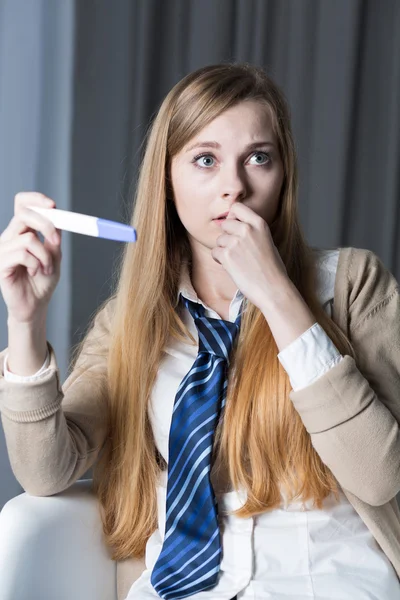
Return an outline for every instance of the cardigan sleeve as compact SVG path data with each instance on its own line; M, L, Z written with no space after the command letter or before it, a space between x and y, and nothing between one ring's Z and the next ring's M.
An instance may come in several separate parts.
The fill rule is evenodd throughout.
M23 382L34 381L39 378L45 375L50 364L50 352L48 346L46 357L44 362L41 368L35 373L31 375L27 376L23 376L17 375L13 373L8 370L8 354L5 355L4 360L4 364L3 369L5 381Z
M62 491L71 485L93 466L105 442L108 428L106 383L108 338L110 329L110 301L98 313L82 347L74 368L61 387L59 377L59 371L54 350L48 341L50 364L45 373L31 381L18 382L6 380L4 374L0 372L0 409L6 444L12 470L23 489L31 495L48 496ZM0 353L0 365L6 353L7 349Z
M310 385L300 390L290 392L290 397L310 435L312 444L324 463L328 466L341 486L368 504L378 506L387 503L400 492L400 305L399 284L375 254L369 250L353 249L348 268L347 320L349 337L357 358L348 355Z

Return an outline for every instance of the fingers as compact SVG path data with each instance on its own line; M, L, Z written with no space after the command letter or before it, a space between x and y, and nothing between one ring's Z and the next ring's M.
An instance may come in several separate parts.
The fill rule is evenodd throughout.
M8 241L4 242L3 250L0 255L0 270L3 276L11 275L19 265L25 266L28 270L29 275L34 276L40 267L44 274L48 275L52 274L54 269L52 253L43 245L34 232L30 231L17 236Z
M1 241L9 241L30 230L38 231L48 240L50 244L55 245L59 244L60 240L60 236L52 222L45 217L22 205L16 208L16 212L14 216L11 220L8 226L4 231L1 237Z
M46 208L55 208L55 202L43 194L38 192L20 192L15 195L14 202L14 211L15 213L22 207L30 205L35 206Z

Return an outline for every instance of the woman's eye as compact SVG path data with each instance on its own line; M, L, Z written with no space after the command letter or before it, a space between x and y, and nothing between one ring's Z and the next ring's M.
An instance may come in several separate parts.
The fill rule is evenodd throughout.
M194 157L193 161L195 164L197 166L201 168L207 168L211 165L209 164L205 165L203 162L203 165L197 164L197 161L201 159L214 160L214 158L209 154L203 154L195 157Z
M264 157L264 162L258 162L257 160L256 164L259 164L264 165L269 163L271 159L270 158L269 154L268 154L264 152L257 152L253 154L253 157L261 157L262 160ZM267 162L265 162L265 159L267 159Z
M214 165L209 162L215 160L211 154L200 154L202 155L195 156L192 161L195 165L197 167L205 169L209 168ZM263 166L268 165L271 159L268 153L262 152L255 152L251 157L261 157L262 162L258 161L252 164ZM200 159L204 159L203 165L196 162L201 160Z

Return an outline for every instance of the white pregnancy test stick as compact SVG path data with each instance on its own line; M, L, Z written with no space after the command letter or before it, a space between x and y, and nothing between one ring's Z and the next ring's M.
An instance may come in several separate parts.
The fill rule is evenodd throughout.
M102 238L125 242L135 242L137 238L136 230L131 226L120 223L70 211L53 208L45 208L34 206L29 206L28 208L42 215L50 220L56 228L76 233Z

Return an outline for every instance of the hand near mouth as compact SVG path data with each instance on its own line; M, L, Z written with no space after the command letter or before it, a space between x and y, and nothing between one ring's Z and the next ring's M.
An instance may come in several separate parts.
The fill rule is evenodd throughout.
M214 260L223 266L242 293L254 304L260 308L265 304L266 296L273 297L277 287L287 283L293 285L287 274L286 268L273 241L269 226L263 218L256 214L253 210L241 203L234 203L221 225L222 233L216 240L217 246L212 249L211 253ZM215 220L222 220L223 214Z

